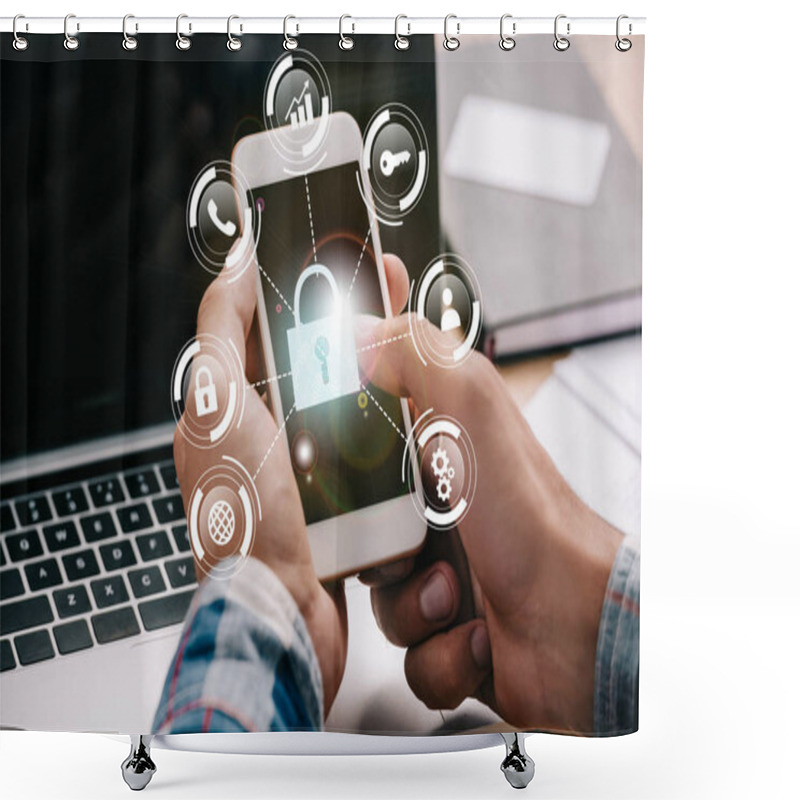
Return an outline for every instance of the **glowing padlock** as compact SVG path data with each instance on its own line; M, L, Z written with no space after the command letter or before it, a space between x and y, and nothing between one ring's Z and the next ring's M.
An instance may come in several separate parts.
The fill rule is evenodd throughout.
M359 391L360 385L352 321L348 310L340 295L334 276L326 266L316 263L306 268L300 276L295 287L294 302L295 326L287 331L288 347L296 411L333 400L339 397ZM330 285L333 301L332 312L327 316L305 323L300 321L299 304L302 289L307 279L315 275L323 278Z

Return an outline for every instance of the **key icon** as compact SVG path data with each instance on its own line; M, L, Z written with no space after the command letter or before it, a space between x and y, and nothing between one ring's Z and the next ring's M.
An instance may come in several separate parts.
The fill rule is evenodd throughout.
M321 368L323 384L329 384L329 375L327 359L329 352L329 344L328 339L324 336L319 336L315 343L315 355L321 363Z
M384 150L380 157L380 167L382 174L386 177L390 177L395 168L409 162L411 155L408 150L404 150L397 153L393 153L388 150Z

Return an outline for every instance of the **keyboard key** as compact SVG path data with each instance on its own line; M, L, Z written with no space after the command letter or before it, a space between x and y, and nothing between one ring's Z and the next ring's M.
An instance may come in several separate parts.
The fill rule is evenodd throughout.
M105 608L128 600L129 596L121 575L116 575L92 581L90 585L98 608Z
M172 528L172 533L176 547L179 552L191 552L191 546L188 534L188 529L186 525L179 525Z
M76 581L99 574L99 566L93 550L87 550L76 553L69 554L62 557L63 564L69 580Z
M150 567L128 571L128 578L134 594L136 598L144 597L166 590L165 582L157 565Z
M118 542L104 545L99 548L101 557L106 570L110 572L118 569L134 565L138 562L137 561L131 543L125 540Z
M111 642L140 633L140 629L134 613L132 607L125 607L109 612L96 615L91 618L93 627L98 643L103 644Z
M7 503L0 506L0 532L6 532L16 528L16 524L10 504Z
M53 621L53 613L48 599L44 594L27 599L0 605L0 635L4 635L45 624Z
M2 640L0 643L0 672L6 671L16 667L16 662L10 642L6 640Z
M167 497L155 499L153 505L158 521L163 524L184 519L184 511L182 501L180 494L175 494Z
M194 595L194 591L187 591L140 603L139 609L143 624L146 630L150 631L176 624L183 621Z
M157 531L140 535L135 538L143 561L149 561L166 556L172 555L173 551L168 539L165 531Z
M188 557L168 562L164 564L170 583L173 588L179 588L196 582L194 561L192 557Z
M117 535L117 531L110 513L104 512L99 514L80 518L81 524L87 544L88 543L94 542L113 537Z
M31 633L22 635L15 638L14 642L19 660L21 665L26 665L53 658L55 654L49 633L45 630L40 630Z
M98 481L89 483L89 492L95 507L102 507L116 503L123 502L125 498L123 493L121 484L117 478L108 478Z
M160 489L155 472L151 469L147 469L125 475L124 478L129 494L133 499L159 493Z
M13 568L0 572L0 600L5 600L24 594L25 590L19 569Z
M57 562L55 558L50 558L36 563L25 565L25 571L31 591L38 591L58 585L63 584L63 579Z
M92 610L88 594L84 586L79 584L65 589L57 590L53 593L53 597L59 617L63 619L88 612Z
M52 492L53 503L59 516L67 516L87 511L89 507L87 498L84 490L79 486Z
M52 519L52 514L46 495L39 495L15 502L17 514L22 526L33 525Z
M159 471L166 490L168 491L177 490L179 487L176 471L174 464L168 464L160 467Z
M53 632L59 652L62 655L93 647L93 642L86 621L81 619L70 622L53 628Z
M11 560L15 562L39 556L43 554L42 544L39 536L36 530L32 529L21 533L7 535L5 539Z
M152 527L152 519L147 507L144 503L124 507L117 509L117 515L123 532L127 533Z
M43 530L45 539L50 552L54 552L80 545L80 539L75 525L71 520L56 524L43 527Z

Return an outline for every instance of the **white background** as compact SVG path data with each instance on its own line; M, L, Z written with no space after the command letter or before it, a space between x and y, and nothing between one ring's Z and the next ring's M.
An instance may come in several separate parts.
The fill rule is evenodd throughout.
M489 2L409 0L400 6L348 0L346 7L308 0L282 4L237 0L235 7L207 1L141 0L133 7L114 0L89 0L65 6L63 0L43 0L3 12L42 15L214 15L423 15L498 16L504 12L529 15L615 16L620 13L648 16L645 96L643 550L640 733L607 741L536 735L527 741L538 768L527 795L542 798L798 797L800 609L799 420L800 266L798 247L800 170L796 32L800 29L800 6L786 3L607 2L510 2L502 7ZM501 748L467 753L398 757L304 758L205 755L154 751L159 770L146 793L158 798L343 797L352 798L509 797L511 792L498 769L502 753ZM118 769L128 747L99 735L0 733L0 785L4 798L105 798L128 795Z

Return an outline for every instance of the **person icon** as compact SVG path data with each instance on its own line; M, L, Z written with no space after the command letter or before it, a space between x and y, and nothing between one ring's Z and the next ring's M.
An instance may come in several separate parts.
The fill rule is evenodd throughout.
M461 327L461 319L457 310L452 307L453 299L453 291L448 287L442 291L442 305L443 309L440 323L440 327L443 332L447 332Z

